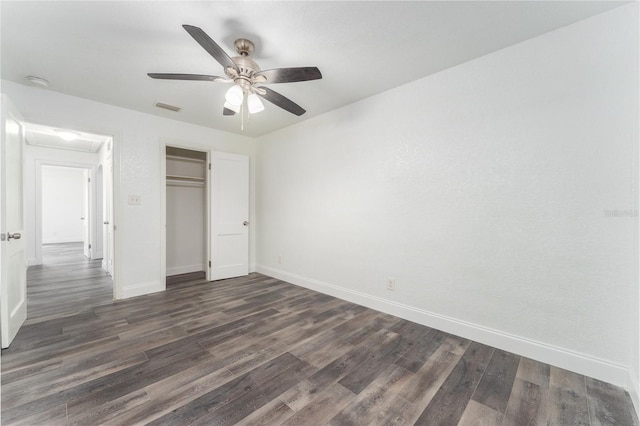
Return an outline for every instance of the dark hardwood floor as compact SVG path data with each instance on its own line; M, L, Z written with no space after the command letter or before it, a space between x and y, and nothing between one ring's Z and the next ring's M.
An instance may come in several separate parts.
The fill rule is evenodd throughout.
M168 276L166 278L166 286L177 284L193 281L200 281L205 279L206 272L202 271L193 272L176 275Z
M29 269L29 317L10 348L2 352L2 424L128 425L133 424L176 425L196 424L295 425L541 425L637 425L628 395L622 389L608 384L283 282L260 274L214 282L199 280L171 285L166 292L120 301L112 301L111 282L96 261L87 261L68 250L52 250L48 255L55 263Z
M43 265L28 267L28 317L27 324L74 314L79 313L98 305L111 303L113 298L113 291L111 278L101 269L101 260L90 261L83 255L83 242L76 243L48 244L43 246Z

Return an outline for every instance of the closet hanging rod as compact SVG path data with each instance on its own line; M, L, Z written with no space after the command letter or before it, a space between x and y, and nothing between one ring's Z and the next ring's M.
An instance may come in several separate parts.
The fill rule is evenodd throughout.
M200 182L204 183L207 180L203 177L188 176L174 175L168 175L166 176L167 180L181 181Z

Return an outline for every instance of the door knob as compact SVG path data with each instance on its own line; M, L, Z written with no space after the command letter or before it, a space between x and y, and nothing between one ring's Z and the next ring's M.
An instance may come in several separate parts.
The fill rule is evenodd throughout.
M21 238L21 234L19 233L8 233L7 238L8 240L12 239L16 239L17 240Z
M108 225L109 223L110 222L106 221L102 223L105 225Z
M248 226L249 224L249 222L248 221L244 221L243 224L244 226Z

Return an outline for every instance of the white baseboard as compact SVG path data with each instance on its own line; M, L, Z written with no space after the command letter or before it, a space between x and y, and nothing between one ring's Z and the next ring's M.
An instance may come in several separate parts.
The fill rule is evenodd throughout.
M40 264L42 263L38 262L38 259L34 258L28 258L27 261L27 266L41 265Z
M193 265L169 267L166 268L166 275L169 276L177 275L194 272L206 271L206 266L203 264L195 264Z
M627 367L594 357L515 335L442 315L368 294L301 276L263 265L256 265L257 272L303 287L402 318L468 339L558 367L581 374L625 388L629 386L629 371Z
M122 299L130 298L157 292L165 291L165 287L164 283L157 281L151 281L153 282L141 283L125 286L122 290Z
M638 417L640 418L640 380L639 373L630 371L629 377L629 381L628 390L633 404Z

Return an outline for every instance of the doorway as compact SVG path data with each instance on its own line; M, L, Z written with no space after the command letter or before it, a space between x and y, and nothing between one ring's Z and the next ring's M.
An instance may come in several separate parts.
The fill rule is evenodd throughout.
M60 247L62 251L66 252L74 248L86 258L91 258L92 240L90 236L93 224L91 219L90 210L91 192L89 187L90 169L85 168L41 164L40 168L41 214L41 245L40 249L43 254L41 263L45 264L50 257L43 253L55 253L54 247Z
M165 154L166 172L166 285L206 278L208 267L208 243L207 160L207 152L170 146L167 145Z
M249 226L250 173L249 156L168 144L161 144L161 157L167 160L161 162L161 202L162 206L160 276L180 279L179 275L205 272L205 280L210 281L249 275ZM176 247L168 248L182 237L192 250L192 255L185 257L180 266L186 269L173 269L176 265L169 252L176 251ZM172 186L198 188L198 201L172 198ZM195 217L179 216L177 220L170 216L185 208ZM192 233L194 223L199 231Z
M98 262L87 258L100 256L95 245L96 238L96 211L95 170L98 163L104 167L103 154L108 150L109 157L117 146L110 136L92 134L25 122L6 96L2 94L2 157L0 163L0 178L3 206L0 216L4 238L11 241L11 250L2 249L1 281L2 347L8 346L27 316L27 300L33 305L33 297L27 297L28 292L42 294L39 288L27 288L27 274L32 273L35 278L30 285L35 286L43 281L40 275L43 269L51 271L51 267L43 268L43 185L45 206L44 219L44 242L52 244L66 245L47 252L46 263L53 263L53 257L71 259L72 266L64 261L64 269L55 273L60 281L47 280L58 299L67 298L69 303L67 307L50 297L43 297L43 306L48 310L59 308L67 312L71 309L84 309L83 305L78 303L82 283L67 279L66 271L78 271L78 259L93 273ZM108 197L112 210L114 194L113 163L109 163L110 181L101 185L103 199ZM118 294L115 283L107 274L103 274L105 295L111 299ZM67 178L79 171L82 175L79 186L60 175L67 172ZM65 197L72 193L72 202L54 203L57 196ZM93 292L98 288L91 284L86 290ZM69 284L68 291L65 291L64 283ZM71 206L71 211L60 211ZM93 155L99 151L99 160ZM13 262L14 257L21 263ZM21 219L19 224L13 219ZM73 219L69 223L63 219Z
M68 253L78 244L85 259L97 261L97 265L113 276L114 268L113 201L114 195L113 180L113 153L115 146L113 138L108 136L29 123L25 123L25 147L26 167L25 180L28 247L28 264L32 266L46 263L44 252L50 260L52 250L42 250L46 246L56 244L72 244L67 247L59 246L61 253ZM60 135L73 134L72 140L66 140ZM115 285L112 289L116 296Z

